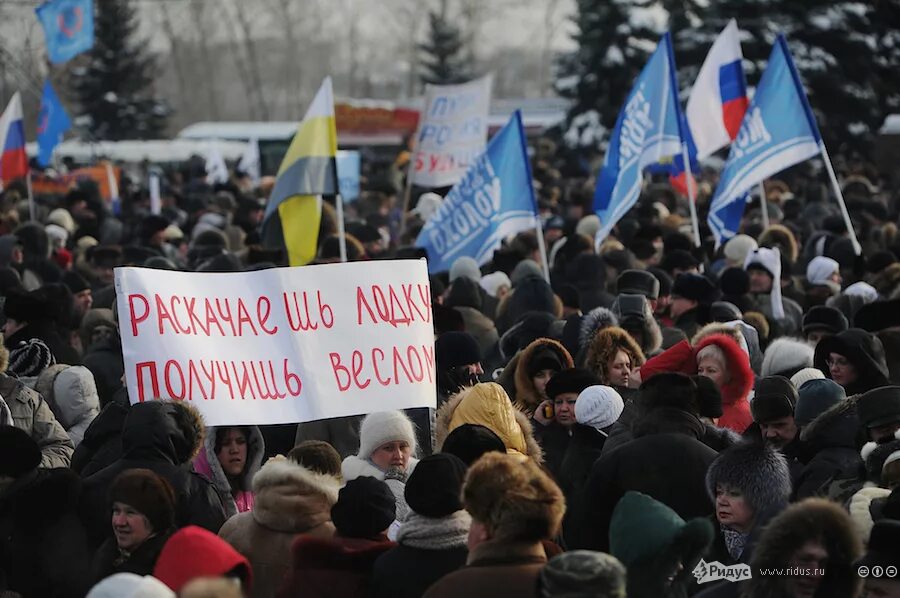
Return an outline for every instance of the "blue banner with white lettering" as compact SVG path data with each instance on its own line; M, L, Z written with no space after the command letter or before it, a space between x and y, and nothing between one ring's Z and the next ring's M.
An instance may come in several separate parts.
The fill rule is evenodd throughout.
M38 157L39 163L43 168L50 164L54 148L62 141L64 133L71 128L71 122L64 108L48 79L44 85L36 131L39 150Z
M670 33L666 33L637 79L619 115L609 143L604 163L597 180L594 198L594 210L602 223L595 240L598 244L607 236L615 225L636 203L640 195L644 168L661 161L666 157L681 154L680 108L674 70L674 59L671 53Z
M93 12L94 4L93 0L50 0L35 9L37 16L44 28L48 58L54 65L66 62L79 54L92 48L94 41L94 16Z
M416 246L427 249L429 273L448 271L455 260L463 256L471 257L481 264L489 262L505 237L527 230L535 230L537 212L525 137L520 113L517 109L508 122L490 141L485 152L477 158L459 183L452 188L437 211L428 220L417 239Z
M742 122L740 130L732 145L711 204L708 221L719 245L738 233L749 190L768 177L819 154L821 137L784 36L780 34L771 52L768 64Z

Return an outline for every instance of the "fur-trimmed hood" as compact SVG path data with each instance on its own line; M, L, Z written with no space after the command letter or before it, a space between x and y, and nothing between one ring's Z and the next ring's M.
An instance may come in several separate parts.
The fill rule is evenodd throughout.
M260 525L266 528L285 533L301 533L330 520L330 509L337 500L340 484L338 478L312 471L288 459L282 458L272 458L262 467L253 479L253 490L255 494L255 501L252 513L253 519Z
M814 349L808 343L795 339L784 337L775 340L766 349L760 374L763 377L775 375L780 375L789 378L798 371L813 365Z
M780 510L787 505L791 492L791 479L787 461L782 454L761 442L742 442L722 451L710 465L706 477L706 488L711 500L715 502L717 484L722 484L740 490L744 497L756 514L772 513Z
M472 421L453 422L454 414L462 402L474 389L485 385L479 384L474 387L468 388L454 395L442 406L438 410L435 417L435 440L436 452L440 451L448 435L456 426L465 423L482 425L494 431L503 441L508 451L514 451L512 438L520 432L524 438L525 454L539 464L543 463L543 456L542 451L534 436L533 429L528 416L514 408L507 397L507 405L498 404L486 404L481 408L472 410L478 412L476 417L466 418ZM493 403L498 393L489 393L485 402ZM506 413L511 413L514 419L510 422ZM513 424L518 426L519 431L510 428ZM470 400L479 398L474 396Z
M578 340L579 353L586 351L592 343L597 333L603 329L614 326L618 326L618 320L614 313L609 309L604 307L598 307L583 315L580 324Z
M125 420L122 432L123 457L127 459L159 461L163 460L175 465L183 465L189 463L196 457L203 445L205 434L205 426L201 415L197 409L187 402L170 400L158 399L132 405Z
M770 522L755 549L751 565L756 573L762 568L770 569L783 568L791 559L792 554L809 540L822 538L829 557L817 596L838 598L857 596L861 580L852 564L863 553L862 546L849 516L839 504L825 499L809 498L790 506ZM789 598L794 595L786 590L786 577L754 575L746 582L742 596L776 598Z
M895 452L900 452L900 429L894 433L894 439L883 443L867 442L860 451L860 454L865 463L867 479L871 482L883 485L881 476L885 461Z
M787 227L777 224L773 224L763 231L760 235L758 241L760 247L778 247L791 263L797 262L799 250L796 238L792 232Z
M238 510L232 497L233 491L228 479L218 459L215 449L217 431L231 426L207 428L203 449L194 460L194 470L213 483L222 497L227 517L236 514ZM240 482L240 490L246 491L250 490L255 475L260 470L265 453L265 444L261 432L257 426L240 426L248 429L246 464Z
M859 431L859 421L856 404L860 395L853 395L837 403L822 413L801 430L800 439L809 445L812 450L816 452L824 448L843 447L856 449L856 441Z
M750 366L748 354L743 350L735 339L735 335L742 337L739 331L729 328L730 334L715 333L706 336L694 346L694 354L695 358L704 347L714 344L722 350L727 360L726 367L731 379L720 390L722 397L723 405L731 405L745 399L753 387L754 375Z
M724 323L714 322L703 326L693 336L690 341L691 346L695 347L705 339L710 336L715 335L723 335L728 337L736 343L743 349L746 349L745 340L739 329L732 325Z
M529 344L519 355L514 365L514 383L515 389L514 406L527 414L531 415L543 399L535 387L531 378L528 374L529 366L536 355L544 349L548 349L554 352L562 365L562 369L570 369L574 367L573 358L560 342L547 338L540 338ZM504 369L504 374L511 365Z
M609 377L607 369L607 364L619 350L623 350L630 355L633 369L637 369L645 363L646 359L644 354L637 342L623 329L619 327L609 327L602 330L596 335L591 343L585 365L587 369L599 377L603 384L609 384Z

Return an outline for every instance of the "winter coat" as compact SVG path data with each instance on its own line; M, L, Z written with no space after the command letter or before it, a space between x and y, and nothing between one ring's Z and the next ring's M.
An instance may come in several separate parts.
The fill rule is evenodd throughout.
M856 443L859 431L859 422L856 410L856 398L851 397L836 404L821 414L801 431L802 452L810 457L795 482L794 501L813 496L825 496L832 481L852 477L858 473L863 464L856 447Z
M202 446L204 427L199 413L186 402L156 400L133 405L126 419L122 433L123 456L109 466L86 478L82 512L93 545L98 545L112 533L109 517L108 491L114 479L123 471L134 468L147 468L167 479L174 489L177 500L175 514L176 528L194 524L217 533L225 520L224 505L214 485L190 470L190 463Z
M302 423L298 425L296 434L295 445L307 440L319 440L327 442L332 445L342 458L356 454L360 446L359 431L363 416L349 416Z
M114 538L107 538L93 557L92 576L93 583L97 583L103 579L117 573L132 573L143 576L152 575L156 562L163 547L171 535L171 531L155 535L144 542L126 558L122 558L121 553Z
M80 366L55 365L44 370L38 378L35 390L43 396L59 422L66 430L76 449L82 441L86 430L100 411L100 402L93 376L87 368Z
M765 293L763 294L751 294L751 297L755 303L758 311L764 315L768 320L776 322L779 326L782 334L788 336L798 334L802 328L803 309L797 302L785 296L782 296L782 303L785 317L781 319L776 319L773 314L770 294Z
M124 373L124 365L120 340L116 337L103 339L88 346L81 360L82 365L92 372L94 378L101 405L108 403L122 386L121 380Z
M116 393L114 398L104 406L85 431L82 441L74 452L72 459L72 469L78 473L84 478L93 474L110 465L122 456L122 432L130 407L126 389L122 388Z
M258 426L248 426L249 434L247 445L247 455L245 464L238 488L233 488L220 463L215 451L217 427L208 427L204 439L204 446L193 461L194 471L213 483L220 495L225 509L226 518L248 511L253 507L254 497L251 490L253 478L261 467L265 449L265 444Z
M886 361L889 368L889 377L891 384L900 384L900 330L895 329L879 331L877 335L883 346L885 351Z
M276 594L280 598L291 598L298 595L307 598L330 598L338 596L345 598L367 598L370 594L372 571L375 560L396 545L384 536L374 539L347 538L337 535L330 539L302 535L296 540L291 550L291 565Z
M528 312L544 312L558 319L562 317L563 309L562 301L553 292L549 284L540 277L529 277L519 282L499 303L495 320L498 332L500 336L521 320Z
M41 395L27 387L15 378L0 373L0 394L8 405L14 425L27 433L36 441L42 452L41 468L69 467L74 450L72 442L62 425L57 421L52 411Z
M472 335L478 343L482 355L486 355L492 350L499 339L498 333L493 321L482 310L483 304L482 295L483 291L478 284L467 278L463 277L453 282L444 303L445 306L456 310L462 315L466 332Z
M0 491L0 595L5 595L4 590L16 592L24 598L81 598L91 586L90 571L90 554L85 530L78 516L78 504L82 481L72 471L61 469L37 469L22 476Z
M424 594L425 598L539 598L538 577L547 560L546 552L540 543L528 544L501 543L488 541L478 545L470 552L467 565L439 580Z
M814 366L822 371L827 378L831 378L830 369L826 362L832 352L844 356L855 367L858 375L856 381L844 388L847 395L861 394L878 387L889 385L889 371L886 362L884 348L880 340L872 334L857 328L851 328L831 337L827 337L819 342L815 349Z
M487 383L466 389L450 398L437 412L435 422L435 447L439 452L447 436L457 427L464 424L484 425L498 435L510 453L518 452L529 456L538 464L544 463L542 451L534 436L533 429L528 416L513 407L498 384ZM458 414L457 409L474 389L479 389L480 394L467 398L465 415Z
M290 565L291 546L301 534L307 537L330 539L335 533L330 518L330 509L337 500L340 484L337 478L317 473L287 459L275 459L266 463L253 479L255 500L252 511L237 514L226 521L219 532L220 536L248 559L253 570L254 580L252 596L261 598L273 596Z
M564 369L574 368L574 363L572 357L560 342L547 338L539 338L531 343L514 357L506 367L498 381L508 393L515 407L531 417L537 407L544 399L538 392L529 374L530 365L537 354L545 349L553 351L557 356Z
M465 565L468 556L467 537L471 519L465 511L459 511L447 517L431 518L414 514L402 525L398 534L398 545L380 556L374 563L371 596L375 598L420 598L428 588L440 579Z
M578 514L578 535L570 540L571 547L607 551L609 547L609 526L613 511L620 498L629 490L642 492L669 506L685 520L712 515L713 508L705 489L706 472L717 453L700 441L705 431L703 424L695 415L674 408L657 408L647 414L634 427L635 439L604 455L594 463L585 489L584 506Z
M703 424L703 432L700 438L701 442L715 451L719 452L741 441L741 437L733 431L726 428L722 428L704 421ZM634 439L631 429L631 425L618 428L619 422L612 426L612 429L609 437L604 444L602 450L603 455Z

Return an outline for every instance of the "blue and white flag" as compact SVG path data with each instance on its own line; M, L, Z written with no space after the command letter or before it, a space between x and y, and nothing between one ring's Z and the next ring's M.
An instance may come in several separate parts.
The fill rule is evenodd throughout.
M644 167L660 162L663 158L680 154L682 141L679 104L670 35L666 33L640 74L618 117L597 182L594 198L594 210L602 223L594 242L601 243L624 214L634 206L640 196Z
M81 53L91 49L94 42L94 0L49 0L34 10L43 27L46 41L48 59L55 64L64 63Z
M44 84L37 126L37 138L39 149L38 159L41 166L46 168L51 162L52 154L55 148L61 141L65 132L71 128L71 122L66 112L48 79Z
M747 192L763 180L783 170L820 154L821 136L784 37L780 34L771 52L768 64L746 113L739 132L733 143L710 207L708 221L719 245L737 234L747 199Z
M338 186L343 202L352 202L358 200L360 193L361 161L361 156L359 150L338 150L336 156L336 163L338 179Z
M452 188L439 208L425 224L415 244L427 250L429 272L447 271L458 257L469 256L481 265L491 260L494 252L505 237L527 230L534 230L537 225L537 212L525 137L520 112L515 111L505 126L490 141L485 152L475 160L460 182Z

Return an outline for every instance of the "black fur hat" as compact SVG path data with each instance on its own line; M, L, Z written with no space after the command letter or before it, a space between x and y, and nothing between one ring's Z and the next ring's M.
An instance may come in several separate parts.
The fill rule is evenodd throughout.
M771 512L787 504L792 489L789 469L785 457L772 448L760 442L742 442L722 451L710 465L706 477L707 492L714 502L717 484L721 484L739 489L755 513Z

